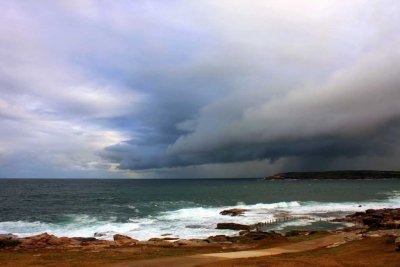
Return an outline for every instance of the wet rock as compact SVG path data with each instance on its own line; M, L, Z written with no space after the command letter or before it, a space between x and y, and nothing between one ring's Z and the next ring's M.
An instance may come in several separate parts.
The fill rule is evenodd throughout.
M224 210L219 213L222 215L239 216L241 216L247 211L249 210L245 209L233 208L235 209L230 209Z
M95 239L97 237L103 237L107 235L105 233L97 232L95 233L94 234Z
M98 232L94 233L94 237L97 238L102 237L109 236L113 235L114 232L108 231L106 232Z
M353 214L348 215L344 218L333 220L339 222L345 222L362 223L363 225L371 227L377 229L381 228L388 229L395 229L400 228L400 208L391 209L393 208L388 208L386 209L369 209L364 212L357 212Z
M221 229L238 230L249 230L252 228L248 225L246 225L234 223L218 223L216 229Z

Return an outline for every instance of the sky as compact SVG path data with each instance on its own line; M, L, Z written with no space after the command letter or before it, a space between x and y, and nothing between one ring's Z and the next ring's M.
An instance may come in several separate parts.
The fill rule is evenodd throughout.
M347 1L325 0L201 0L137 0L102 1L88 0L18 0L0 2L0 178L160 178L263 177L277 172L352 169L400 170L400 2L396 0L357 0Z

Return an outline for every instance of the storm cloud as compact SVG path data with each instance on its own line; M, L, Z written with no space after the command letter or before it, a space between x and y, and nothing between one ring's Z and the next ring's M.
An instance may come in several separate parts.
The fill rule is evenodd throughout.
M400 78L398 74L400 67L400 5L395 1L305 1L234 1L133 1L34 1L2 3L0 50L0 177L44 177L206 177L261 176L278 171L305 169L309 170L353 168L398 169L400 118Z

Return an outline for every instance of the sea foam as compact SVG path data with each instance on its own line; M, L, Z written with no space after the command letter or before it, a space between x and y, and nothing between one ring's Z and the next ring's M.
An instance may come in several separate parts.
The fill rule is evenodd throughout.
M236 231L215 229L217 223L226 222L231 222L245 224L252 224L272 220L281 216L299 216L300 219L282 223L271 226L269 230L279 230L289 226L296 227L305 226L319 220L327 220L350 213L370 209L391 208L400 207L400 195L398 191L391 193L386 200L373 200L362 202L315 202L311 201L303 202L297 201L270 203L260 203L249 205L241 202L234 206L204 207L190 207L160 212L156 215L139 218L131 218L125 222L119 222L113 217L106 220L86 215L70 215L71 219L65 222L57 224L53 223L17 221L0 222L0 233L11 233L21 237L39 234L45 232L58 236L77 237L90 237L97 233L100 239L110 240L117 233L127 235L140 240L145 240L167 234L181 238L202 238L219 234L236 234ZM235 216L235 217L220 215L220 210L238 208L248 209L244 216Z

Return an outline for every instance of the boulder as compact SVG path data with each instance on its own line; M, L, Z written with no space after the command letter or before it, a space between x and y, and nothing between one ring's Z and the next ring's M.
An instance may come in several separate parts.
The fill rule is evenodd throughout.
M128 236L117 234L116 233L113 237L114 241L122 245L135 245L139 243L139 240L134 239Z
M357 212L353 214L348 215L344 218L335 220L336 221L341 221L357 223L363 222L363 225L371 227L375 229L398 229L400 226L400 208L386 208L384 209L369 209L364 212Z
M249 210L245 209L233 208L235 209L230 209L224 210L219 213L222 215L239 216L241 216L247 211Z
M45 242L50 239L56 237L53 235L51 235L45 232L46 233L44 233L37 235L36 235L26 238L32 241L34 241L38 242L43 241Z
M60 245L60 242L59 242L57 237L53 235L50 235L47 233L37 235L33 236L22 239L22 242L21 247L28 248L42 248L50 246L59 245Z
M115 234L113 237L113 240L116 241L128 241L135 240L131 238L131 237L119 234Z
M53 235L50 235L46 233L45 233L34 236L28 237L21 239L21 243L20 247L29 249L34 248L32 249L41 248L62 247L72 247L80 245L80 240L73 239L65 237L60 238Z
M234 223L218 223L216 229L221 229L238 230L250 230L252 226L240 224Z
M397 237L395 240L396 251L400 251L400 237Z

